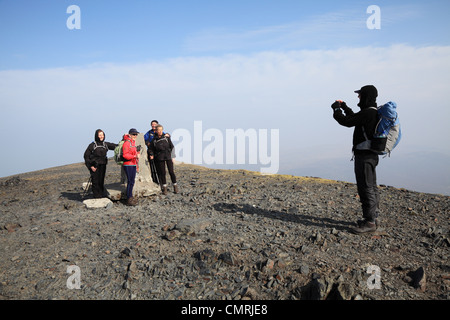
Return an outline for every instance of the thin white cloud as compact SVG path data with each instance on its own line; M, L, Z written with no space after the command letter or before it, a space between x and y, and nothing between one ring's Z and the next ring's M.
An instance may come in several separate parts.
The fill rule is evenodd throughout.
M362 5L355 7L308 17L303 20L276 25L268 25L250 29L228 28L210 28L188 35L185 40L184 49L188 52L230 52L271 50L300 49L349 46L363 46L369 44L368 30L366 22L370 15ZM381 6L381 17L383 31L405 23L415 23L420 16L421 6L415 5L401 5L391 4ZM385 38L389 38L388 33L382 33Z
M450 82L450 47L415 47L399 45L388 47L343 48L336 50L308 50L281 52L264 52L248 55L225 55L218 57L181 58L162 61L125 65L109 64L75 68L65 68L28 71L13 70L0 72L1 132L6 138L14 129L16 141L28 141L31 133L34 138L45 139L48 133L57 134L59 154L42 152L41 143L26 145L30 154L40 154L31 161L4 162L1 175L30 170L30 166L40 167L81 161L82 152L98 127L103 128L110 139L116 140L132 126L142 131L148 129L150 120L159 119L172 131L178 128L192 129L194 120L202 120L204 128L280 129L280 161L285 162L289 150L297 154L296 163L307 163L332 154L328 147L348 155L351 142L351 130L341 127L332 119L330 105L336 99L344 99L355 109L357 100L353 91L363 85L373 83L380 89L379 102L393 100L398 103L404 132L402 149L406 152L430 147L450 155L447 139L450 134L448 123L450 115L446 88ZM8 147L11 153L18 153L23 144L13 144Z
M354 31L365 27L364 20L354 18L350 19L348 13L329 13L321 16L311 18L306 21L299 21L280 25L264 26L248 30L244 29L231 29L223 28L209 29L187 36L184 46L188 52L232 52L251 49L256 50L277 48L279 50L289 48L297 48L323 40L330 39L333 37L341 38L345 35L353 35Z

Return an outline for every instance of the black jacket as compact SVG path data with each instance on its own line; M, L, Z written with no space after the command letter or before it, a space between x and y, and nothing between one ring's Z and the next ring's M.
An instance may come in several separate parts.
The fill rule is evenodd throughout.
M366 136L370 140L373 136L378 120L377 116L376 103L368 104L361 106L361 110L355 114L344 102L340 108L335 109L333 116L336 121L340 124L347 127L355 127L353 135L353 150L355 154L368 152L356 149L358 145L366 140ZM341 110L341 107L345 114L345 116Z
M158 161L169 160L173 159L172 158L172 151L174 148L174 146L170 138L171 137L165 137L164 135L160 137L159 138L156 134L155 136L151 143L150 144L149 150L149 154L154 156L154 159Z
M98 137L98 133L103 130L98 129L95 133L95 141L89 144L84 154L85 165L89 170L92 166L96 167L100 164L107 164L107 154L108 150L114 150L117 144L106 142L103 139L103 143Z

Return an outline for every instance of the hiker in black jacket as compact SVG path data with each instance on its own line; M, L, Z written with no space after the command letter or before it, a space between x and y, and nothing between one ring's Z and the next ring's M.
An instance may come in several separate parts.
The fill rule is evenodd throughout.
M179 192L175 175L174 170L172 155L172 151L174 150L174 146L170 138L163 134L163 126L159 125L156 128L156 134L149 147L149 151L150 159L153 160L154 159L160 182L163 194L167 194L166 171L165 167L167 166L174 188L174 194Z
M361 110L355 114L344 102L339 100L332 104L333 116L336 121L343 126L348 127L355 127L353 137L354 167L358 192L362 206L363 216L363 220L357 220L357 226L351 229L357 234L376 231L378 224L378 218L379 196L376 178L376 169L379 159L378 154L370 150L370 142L377 124L377 106L376 99L378 95L377 89L373 85L363 86L360 90L355 91L359 96L360 100L358 104Z
M98 129L95 133L94 137L94 141L88 146L84 154L85 164L91 174L91 178L93 194L94 198L102 198L105 192L104 185L107 161L107 150L114 150L117 145L113 143L105 142L105 135L102 130Z

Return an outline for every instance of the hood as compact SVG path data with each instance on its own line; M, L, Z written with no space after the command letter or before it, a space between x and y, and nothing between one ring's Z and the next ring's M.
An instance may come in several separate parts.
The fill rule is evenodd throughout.
M373 106L376 107L377 106L376 99L378 95L377 89L372 85L368 85L363 87L359 90L355 91L356 94L357 92L360 96L360 100L358 104L358 106L362 109L368 108Z
M131 138L129 134L124 134L123 136L123 140L126 141L131 141Z
M95 131L95 135L94 138L95 142L99 143L102 142L99 137L99 135L98 137L99 132L103 132L104 136L103 142L104 140L105 142L106 137L104 131L100 129L98 129Z

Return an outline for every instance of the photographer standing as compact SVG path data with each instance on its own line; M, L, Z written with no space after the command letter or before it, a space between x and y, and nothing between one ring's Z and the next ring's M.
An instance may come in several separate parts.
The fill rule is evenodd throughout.
M378 95L377 89L371 85L367 85L356 91L360 100L358 104L361 110L355 113L347 106L345 102L338 100L331 105L334 112L333 116L336 121L343 126L348 127L355 127L353 135L353 140L354 166L358 192L362 206L363 216L363 220L358 220L356 227L352 228L352 231L358 234L376 231L378 224L378 218L379 196L376 178L376 169L379 159L378 154L370 150L371 140L377 124L377 106L376 99Z
M91 177L93 194L94 198L102 198L105 192L104 185L107 161L107 150L113 150L118 145L113 143L105 142L105 135L102 130L98 129L95 133L94 137L94 141L88 146L84 154L84 158L86 166L90 172Z

